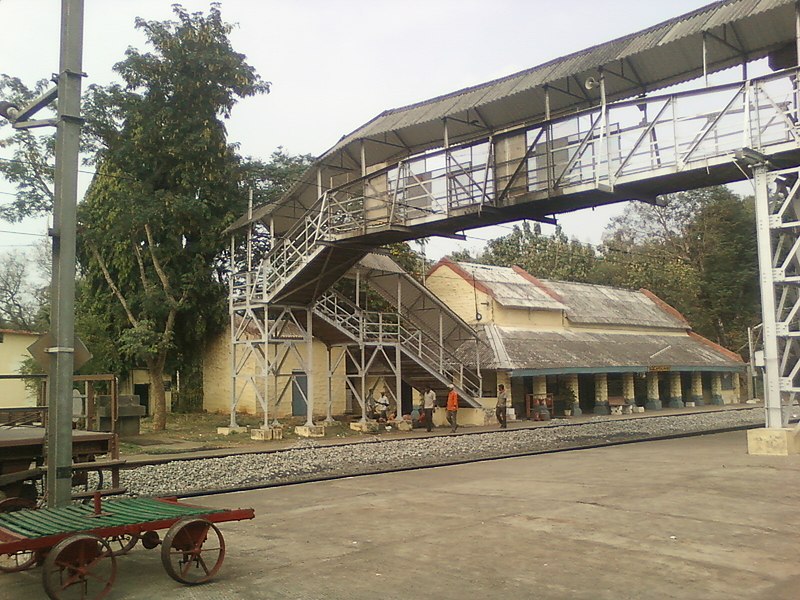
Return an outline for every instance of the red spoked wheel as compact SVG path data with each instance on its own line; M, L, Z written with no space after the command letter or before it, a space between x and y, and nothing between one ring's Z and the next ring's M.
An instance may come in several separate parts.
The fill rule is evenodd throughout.
M177 522L168 531L162 543L161 554L162 563L167 573L178 582L191 585L206 583L219 571L225 557L225 546L224 539L218 528L212 523L203 519L188 518Z
M89 599L97 599L104 598L110 590L116 578L116 560L107 542L102 538L88 534L77 534L64 539L51 549L43 564L43 584L48 597L54 600Z
M26 570L34 566L37 561L36 553L29 551L19 551L8 554L0 554L0 572L17 572ZM5 512L12 512L24 509L35 508L35 501L24 498L15 497L0 499L0 513Z

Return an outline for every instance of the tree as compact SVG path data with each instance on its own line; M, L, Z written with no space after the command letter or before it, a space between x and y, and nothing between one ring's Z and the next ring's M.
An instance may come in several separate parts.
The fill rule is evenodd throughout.
M30 331L37 331L41 326L41 308L45 299L44 289L33 284L30 259L20 252L9 252L0 257L0 328L6 328Z
M54 199L53 184L54 171L52 167L55 149L55 138L53 134L45 135L37 135L31 130L15 130L8 137L0 138L0 149L14 148L12 159L0 159L0 175L16 187L15 199L9 204L0 206L0 219L16 223L27 217L43 215L51 211ZM22 107L53 84L45 80L38 81L31 90L20 79L0 73L0 99L11 102ZM0 129L10 128L10 124L4 119L0 119Z
M527 220L520 225L514 225L512 233L489 241L485 250L472 260L476 262L509 267L516 264L537 277L583 282L591 280L596 262L596 257L593 248L574 239L570 240L558 226L551 237L541 234L541 226L536 222L532 228ZM460 254L455 260L462 259Z
M225 288L213 266L225 244L221 231L246 208L241 159L226 141L225 121L238 99L268 91L269 87L231 46L228 37L232 27L222 21L219 5L213 4L207 16L174 6L177 21L135 21L154 50L145 53L129 48L125 59L113 67L125 84L90 88L87 94L87 128L97 173L80 208L79 259L86 277L86 308L106 322L119 339L120 355L146 364L154 403L154 428L163 430L166 426L164 375L169 360L175 361L178 345L187 359L186 348L194 343L191 362L198 364L203 339L223 321Z
M713 187L670 195L666 206L654 206L638 203L630 203L623 214L610 223L604 236L603 261L597 272L611 284L631 288L646 287L680 310L698 332L733 350L738 350L747 342L746 329L758 322L760 313L754 207L752 198L741 198L724 187Z

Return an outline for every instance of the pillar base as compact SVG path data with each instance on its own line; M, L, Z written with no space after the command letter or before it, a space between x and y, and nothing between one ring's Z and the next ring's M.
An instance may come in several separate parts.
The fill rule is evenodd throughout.
M691 398L692 400L695 404L695 406L702 406L705 404L704 399L702 395L693 395Z
M224 427L217 427L217 435L231 435L240 433L244 433L246 434L249 430L249 428L245 426L237 426L233 427L228 426Z
M364 433L377 433L378 429L378 422L369 420L364 422L359 421L350 423L350 429Z
M580 407L579 402L574 402L572 406L572 415L575 416L579 416L583 414L583 412L581 408Z
M712 400L711 404L714 405L724 405L724 401L721 395L715 394L716 395L712 395Z
M670 398L668 405L669 408L684 408L684 404L682 400L679 398L672 397L674 398Z
M611 413L610 407L608 403L596 403L593 410L593 414L602 415L610 415Z
M652 399L648 398L645 404L645 410L662 410L662 404L661 400Z
M765 428L761 429L747 430L748 454L752 455L775 456L784 456L800 454L800 429L792 428Z
M264 441L273 440L280 440L283 436L283 431L281 427L270 427L251 430L251 439Z
M325 437L325 429L323 426L311 425L313 426L303 425L301 426L296 426L294 430L296 435L303 437Z

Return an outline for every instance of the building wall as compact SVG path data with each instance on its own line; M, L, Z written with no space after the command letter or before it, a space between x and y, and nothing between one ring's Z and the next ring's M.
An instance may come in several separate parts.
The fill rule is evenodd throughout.
M119 385L119 395L136 395L136 388L133 386L145 385L149 388L151 384L149 374L146 369L136 368L130 371L128 375L120 380ZM173 384L171 375L164 374L164 378L166 411L170 412L172 408L172 388ZM154 411L153 398L149 393L147 405L147 414L152 415ZM140 397L140 404L144 405L144 400Z
M225 413L230 412L232 384L230 336L227 329L208 344L204 354L204 407L206 411ZM328 364L327 347L322 342L315 340L313 362L315 375L313 384L314 400L314 416L325 416L328 394L328 381L327 372ZM346 391L344 360L336 370L330 383L332 392L332 414L341 414L345 413ZM251 414L262 413L261 406L252 385L248 384L241 393L237 408L238 412ZM301 370L301 366L295 354L290 353L283 366L278 383L279 389L282 389L292 371ZM277 418L292 416L292 393L290 385L282 398L277 410ZM274 416L275 402L278 393L275 389L274 378L270 375L267 389L270 417ZM250 357L243 369L244 374L260 374L261 368L254 357ZM333 364L344 350L335 347L333 353Z
M3 329L0 333L0 374L11 375L18 374L23 360L30 356L26 348L38 339L38 334L26 332L16 332ZM36 396L34 392L27 390L23 380L8 380L0 379L0 407L7 407L36 406Z
M426 280L426 287L445 302L449 308L470 325L476 325L476 303L478 311L482 316L481 323L492 322L494 310L494 299L479 290L475 290L471 284L466 281L448 267L441 267L428 276Z

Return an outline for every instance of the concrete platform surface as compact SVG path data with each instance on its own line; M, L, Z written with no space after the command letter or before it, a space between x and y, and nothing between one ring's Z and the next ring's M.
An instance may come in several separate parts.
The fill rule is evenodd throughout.
M139 547L121 559L112 598L273 599L335 599L360 600L422 598L449 599L584 599L589 600L732 599L795 600L800 597L800 543L796 526L800 507L800 456L768 457L747 455L745 432L512 459L194 499L192 503L225 507L254 506L256 521L221 525L229 551L223 569L213 583L188 589L174 582L162 571L158 553ZM1 598L43 598L38 569L24 573L2 575Z

